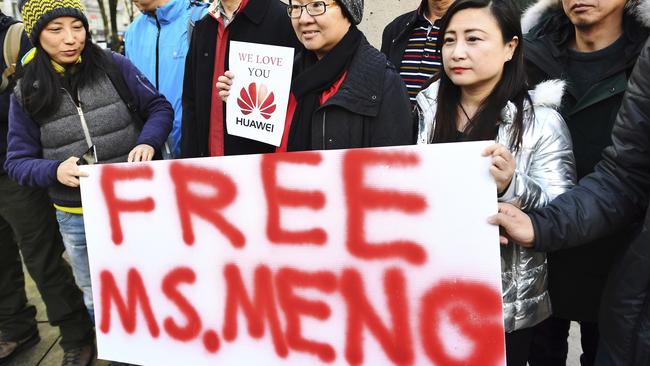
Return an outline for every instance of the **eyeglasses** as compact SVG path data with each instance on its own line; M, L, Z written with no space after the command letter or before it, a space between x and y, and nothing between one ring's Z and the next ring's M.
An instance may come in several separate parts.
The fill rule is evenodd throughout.
M287 11L290 18L295 19L300 18L303 12L303 9L305 9L309 15L314 16L323 15L326 11L328 6L335 5L335 2L327 3L324 1L314 1L304 5L287 5Z

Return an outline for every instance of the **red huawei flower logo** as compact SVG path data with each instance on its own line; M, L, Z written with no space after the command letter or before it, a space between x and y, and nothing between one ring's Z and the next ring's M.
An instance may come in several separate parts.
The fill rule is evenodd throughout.
M256 109L258 109L260 113L265 119L269 119L277 108L274 102L274 93L269 93L267 88L263 83L258 87L256 83L252 83L246 88L242 88L240 92L240 96L237 100L238 105L241 109L241 111L245 116L251 113Z

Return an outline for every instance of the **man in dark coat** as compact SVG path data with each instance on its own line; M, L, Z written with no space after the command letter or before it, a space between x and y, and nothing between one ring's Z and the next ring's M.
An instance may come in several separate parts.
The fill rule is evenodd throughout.
M186 60L182 102L183 106L181 153L182 158L264 153L276 151L274 146L260 142L228 134L225 121L225 106L219 97L216 88L216 79L229 69L228 64L230 41L248 42L289 47L302 48L292 28L286 5L279 0L219 0L213 2L206 16L196 23Z
M578 186L557 198L550 205L526 215L513 206L500 205L499 214L489 220L493 223L501 225L512 240L522 245L542 251L552 251L583 245L629 226L631 222L642 220L641 230L626 250L621 259L610 273L600 309L599 324L601 338L596 365L650 365L650 213L648 209L650 196L650 39L645 44L632 74L612 132L613 145L604 150L602 161L596 165L595 171L581 180ZM642 8L646 17L650 17L650 3Z
M595 165L599 160L602 149L611 144L611 131L630 75L649 31L638 6L650 0L612 0L595 3L566 0L540 0L524 14L522 24L524 31L529 30L525 38L527 70L531 86L548 79L567 79L567 88L561 108L561 113L571 132L579 179L592 172ZM620 252L622 242L627 242L636 227L631 225L581 247L550 253L548 257L549 271L549 291L553 308L553 316L538 326L530 360L531 366L565 366L568 349L567 337L571 320L580 322L582 350L581 362L583 366L593 364L598 342L597 314L603 288L614 259Z
M422 0L418 9L399 16L386 26L383 32L381 50L398 70L407 88L412 106L415 106L415 97L422 90L422 85L441 69L441 55L438 48L441 37L438 33L441 19L454 0Z

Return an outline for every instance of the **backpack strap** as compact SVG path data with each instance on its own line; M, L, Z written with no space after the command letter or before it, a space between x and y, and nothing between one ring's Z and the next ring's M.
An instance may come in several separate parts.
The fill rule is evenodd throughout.
M3 56L6 67L2 74L2 80L0 84L0 92L4 92L10 84L11 78L15 71L20 50L22 35L24 31L24 24L19 22L11 25L6 32L3 44Z
M119 95L127 107L138 129L141 130L144 126L144 122L136 103L133 95L127 85L121 72L118 68L113 59L112 52L110 49L106 49L104 50L107 60L105 72Z
M140 132L144 128L145 120L138 109L136 101L121 72L115 62L112 55L113 51L109 49L104 49L105 55L107 59L105 73L110 80L118 94L127 107L134 122ZM154 155L154 160L158 160L162 159L162 152L157 149ZM165 143L164 149L169 150Z

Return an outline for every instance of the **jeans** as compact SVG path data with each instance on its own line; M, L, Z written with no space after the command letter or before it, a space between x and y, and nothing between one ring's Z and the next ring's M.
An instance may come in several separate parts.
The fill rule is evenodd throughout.
M90 273L83 215L69 213L57 210L56 214L59 225L59 229L67 252L70 260L77 285L82 289L83 293L84 302L90 316L94 321L94 311L92 294Z
M20 186L4 174L0 174L0 341L15 341L25 338L37 331L37 324L35 320L36 308L27 302L23 269L23 264L34 281L42 297L50 324L60 329L61 337L60 343L64 350L79 347L93 342L94 332L82 299L82 293L76 285L69 265L62 257L64 249L58 229L53 208L45 191Z

